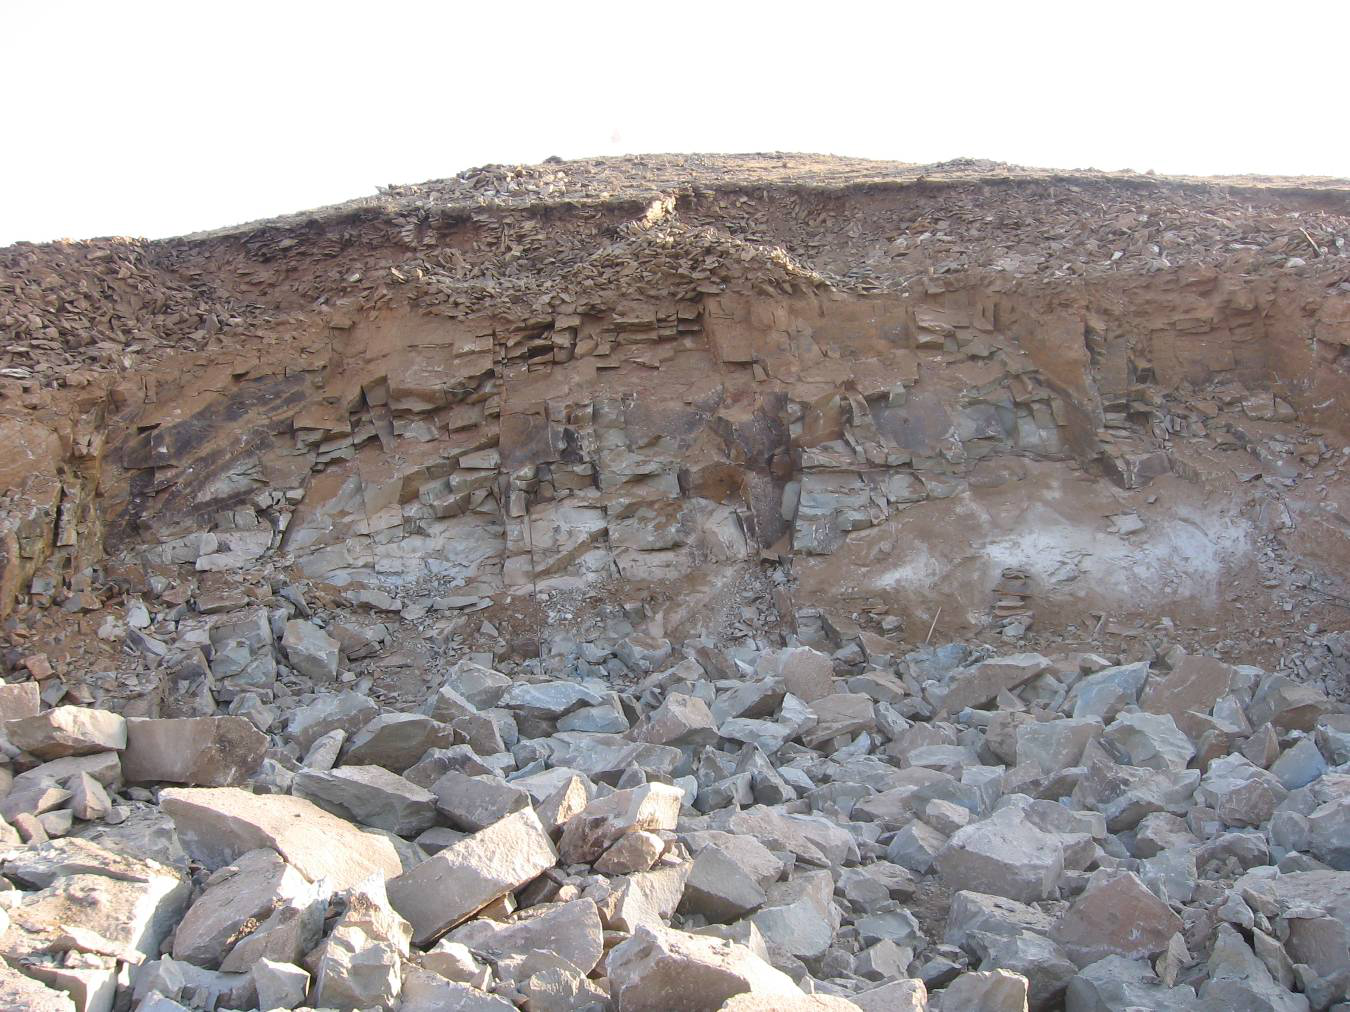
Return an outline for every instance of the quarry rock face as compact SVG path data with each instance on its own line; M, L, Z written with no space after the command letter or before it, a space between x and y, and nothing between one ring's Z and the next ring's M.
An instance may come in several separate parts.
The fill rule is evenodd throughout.
M592 1010L1335 1009L1350 1003L1350 642L1346 638L1350 183L1047 172L972 160L925 166L769 155L642 157L485 168L292 217L166 241L102 240L0 249L0 960L0 991L14 1008L165 1012L183 1009Z

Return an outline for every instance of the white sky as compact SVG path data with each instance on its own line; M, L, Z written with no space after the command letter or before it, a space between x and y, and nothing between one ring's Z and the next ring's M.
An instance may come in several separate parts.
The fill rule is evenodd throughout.
M523 2L366 3L232 0L177 0L173 2L9 0L0 11L0 66L6 86L0 130L0 242L120 234L164 237L368 195L380 184L438 178L474 165L634 152L791 150L926 162L971 155L1031 165L1194 173L1350 174L1350 2L1173 0L834 2Z

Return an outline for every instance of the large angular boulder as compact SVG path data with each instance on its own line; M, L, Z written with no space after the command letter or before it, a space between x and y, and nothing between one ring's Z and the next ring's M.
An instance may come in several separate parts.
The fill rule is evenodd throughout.
M174 934L173 958L217 970L223 957L239 938L268 917L276 907L307 892L310 884L272 849L260 849L243 854L238 860L216 871L208 881L207 889L190 907Z
M1064 868L1064 848L1059 835L1045 832L1032 823L1019 807L1005 807L986 819L966 826L954 832L934 862L945 884L953 890L966 890L1003 896L1023 902L1055 898Z
M1081 968L1112 955L1128 958L1152 958L1163 951L1171 938L1184 928L1181 919L1131 872L1102 870L1094 873L1087 886L1055 924L1052 935L1069 957Z
M402 836L413 836L435 825L437 817L435 796L430 792L379 766L344 766L328 771L300 770L293 779L292 792L339 816Z
M475 832L495 823L512 813L529 807L532 799L527 791L494 775L471 776L450 769L434 782L430 789L437 810L446 816L452 826L466 832Z
M76 1005L65 991L49 986L17 970L4 959L0 957L0 994L6 995L6 1000L12 1008L26 1012L77 1012Z
M995 970L962 973L941 992L943 1009L964 1012L1025 1012L1028 1008L1029 983L1026 977L1008 970Z
M558 852L565 864L589 863L597 859L624 834L638 830L656 831L675 829L684 792L680 788L660 783L648 783L636 788L621 790L591 802L565 824Z
M669 695L661 706L647 715L632 729L631 736L636 740L658 745L687 746L709 745L717 741L718 731L708 704L698 697L682 693Z
M381 766L390 771L401 774L415 764L429 748L448 746L451 740L451 731L447 726L422 714L386 713L374 718L349 739L343 759L344 764Z
M340 650L340 643L314 624L302 619L293 619L286 622L281 644L289 663L296 671L317 682L330 683L336 681Z
M1148 713L1170 715L1185 733L1199 736L1202 725L1191 713L1209 714L1217 702L1232 690L1236 673L1233 667L1214 658L1201 655L1187 655L1165 676L1155 673L1149 680L1139 700L1141 708Z
M960 671L953 677L942 702L942 712L952 716L967 707L978 707L993 701L1001 691L1009 691L1030 681L1049 669L1052 663L1040 654L1022 653L983 661L972 668Z
M715 938L661 928L641 927L632 937L614 948L605 962L616 1012L671 1012L719 1009L727 1000L742 994L789 999L800 998L803 993L790 978L741 945Z
M1117 747L1127 758L1128 763L1133 766L1161 770L1184 770L1196 752L1187 735L1180 730L1170 714L1158 714L1136 712L1121 714L1106 728L1103 737Z
M834 692L833 664L829 656L809 647L794 647L782 651L778 658L778 675L785 690L808 703L826 697Z
M393 907L412 924L414 944L426 946L483 907L531 881L556 863L557 853L532 808L514 813L494 824L446 848L388 883L388 894Z
M567 960L584 974L590 973L603 955L603 927L595 902L587 897L569 902L530 907L506 923L483 918L471 921L453 930L447 937L448 941L465 945L475 953L493 960L534 951L548 952Z
M172 818L183 846L197 860L213 870L233 862L252 849L272 848L308 880L328 879L333 889L347 889L376 874L383 879L401 874L402 868L398 853L388 839L374 832L367 832L301 798L279 795L255 795L236 788L169 788L161 792L161 807Z
M110 711L76 706L58 706L36 715L8 721L4 724L4 732L13 746L39 759L48 760L124 749L127 743L126 720L120 715Z
M24 895L23 902L9 910L9 928L0 934L0 957L50 986L72 992L79 1007L99 1007L93 996L111 995L117 978L116 958L135 965L159 954L161 943L182 916L191 896L191 884L180 871L155 861L121 856L86 841L60 840L37 846L5 865L6 877L37 890ZM106 961L53 961L49 954L70 950L114 957Z
M287 721L286 734L297 746L301 754L306 753L319 738L335 730L340 730L350 737L377 716L379 709L369 697L352 691L345 691L337 694L323 694L309 704L292 710Z
M243 716L217 716L174 719L127 719L127 745L121 756L123 775L128 782L167 782L206 787L221 787L239 784L254 774L261 764L269 743L268 738Z
M744 866L729 853L718 846L712 845L703 848L694 859L679 908L688 913L700 914L713 922L730 922L745 916L766 903L766 892Z
M390 908L383 884L378 878L352 889L345 897L346 910L316 953L313 992L314 1005L319 1008L352 1009L391 1008L401 991L403 962L409 954L410 926Z

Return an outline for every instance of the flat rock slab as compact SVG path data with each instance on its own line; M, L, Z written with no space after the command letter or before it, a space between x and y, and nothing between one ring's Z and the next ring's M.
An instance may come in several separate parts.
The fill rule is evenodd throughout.
M344 766L328 771L301 770L295 777L292 790L295 796L303 797L340 816L348 817L364 825L386 830L401 836L411 836L430 828L436 823L436 797L429 791L379 766Z
M124 749L127 743L126 721L121 715L108 711L75 706L59 706L34 716L7 721L4 726L5 734L14 746L40 759L47 760Z
M130 718L127 722L127 746L122 755L123 778L130 782L167 782L206 787L221 787L239 784L256 772L263 759L270 740L248 720L240 715L173 719Z
M161 807L173 820L184 848L196 859L213 870L231 863L250 850L271 847L311 882L326 878L334 890L348 889L375 874L386 880L402 872L397 851L385 836L366 832L301 798L282 795L254 795L236 788L172 788L161 791Z
M412 924L414 945L424 946L487 905L526 884L557 863L557 853L532 808L515 813L449 847L387 883L389 900L396 911Z
M990 659L956 674L942 703L942 711L947 714L955 714L967 707L977 707L992 701L1003 691L1009 691L1029 681L1051 668L1050 660L1039 654L1025 653Z
M276 906L307 891L310 884L272 849L261 849L244 854L240 859L213 875L204 893L190 907L175 932L172 957L211 969L220 968L222 957L235 942L252 927L265 920Z
M567 960L584 973L590 973L603 953L603 928L595 902L587 897L566 903L532 907L507 924L483 918L462 925L449 935L449 940L464 944L475 953L495 960L536 950L549 952Z
M631 938L612 949L606 964L617 1012L667 1012L717 1009L738 995L795 999L804 996L793 980L742 945L715 938L668 929L641 927Z

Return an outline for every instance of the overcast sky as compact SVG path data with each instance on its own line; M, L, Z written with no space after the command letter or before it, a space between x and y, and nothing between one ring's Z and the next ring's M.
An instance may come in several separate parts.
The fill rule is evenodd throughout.
M367 195L378 185L442 177L477 164L638 152L808 151L922 162L972 155L1030 165L1207 174L1264 173L1350 176L1350 75L1345 62L1350 3L1171 0L874 3L637 2L313 3L291 0L151 3L11 0L0 14L0 63L7 84L0 138L0 242L121 234L160 237L231 224Z

